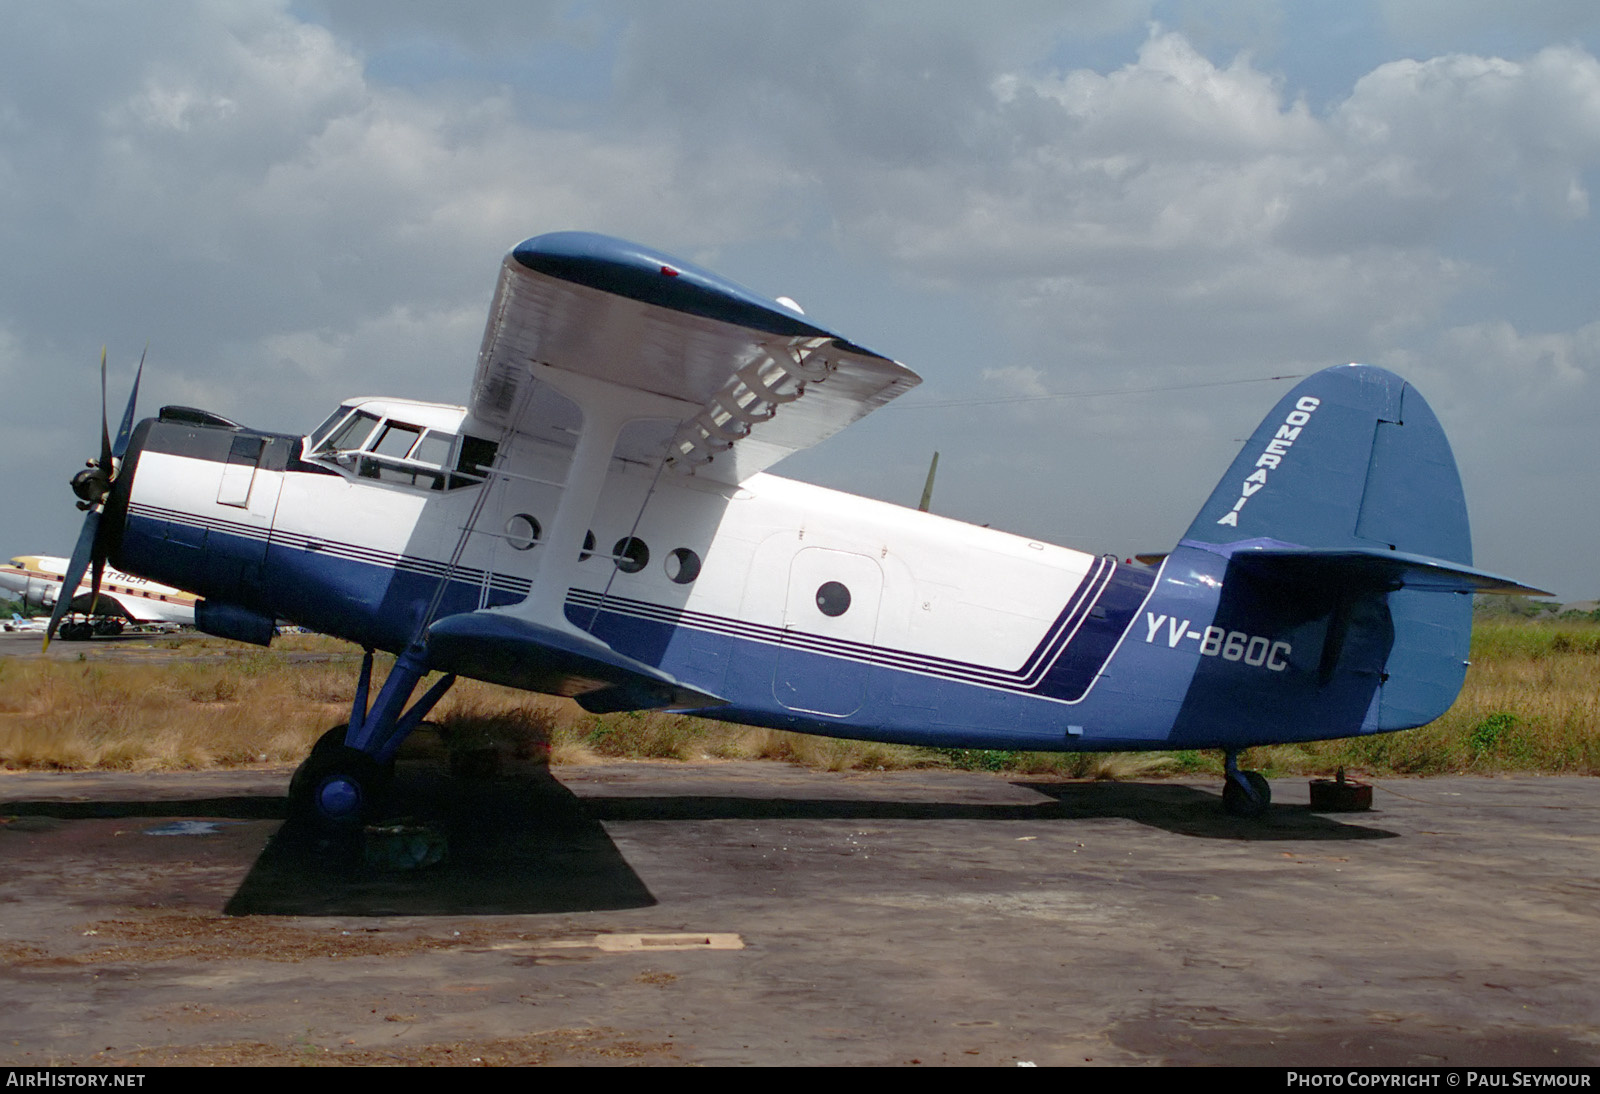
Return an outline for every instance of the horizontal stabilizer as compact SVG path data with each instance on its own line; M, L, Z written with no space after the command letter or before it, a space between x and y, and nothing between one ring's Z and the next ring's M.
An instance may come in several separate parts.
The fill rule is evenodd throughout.
M477 611L444 617L431 625L426 635L430 668L522 689L572 697L591 714L640 709L691 709L724 705L722 698L691 687L654 667L617 653L608 645L592 637L536 623L497 611Z
M1552 594L1473 567L1443 559L1416 554L1372 548L1308 548L1278 544L1268 539L1235 543L1222 547L1187 541L1183 544L1225 555L1236 566L1254 576L1328 584L1343 580L1375 588L1490 594L1548 596Z

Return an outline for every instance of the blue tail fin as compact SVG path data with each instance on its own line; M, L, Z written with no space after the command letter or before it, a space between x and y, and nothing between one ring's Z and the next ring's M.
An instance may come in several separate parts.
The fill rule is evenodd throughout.
M1432 721L1452 705L1464 678L1470 636L1472 591L1535 591L1473 568L1466 506L1452 451L1435 416L1415 388L1383 369L1353 364L1316 373L1285 396L1258 428L1198 515L1179 546L1228 559L1217 618L1270 619L1297 632L1295 673L1281 676L1283 695L1266 701L1274 717L1298 723L1281 727L1286 736L1325 736L1406 728ZM1234 698L1226 671L1189 692L1197 713ZM1343 729L1322 717L1335 695L1341 696ZM1365 705L1359 727L1351 723L1354 705Z
M1415 389L1394 374L1371 366L1351 365L1320 371L1287 394L1256 430L1184 537L1193 544L1225 545L1258 539L1315 548L1374 548L1430 557L1470 567L1472 556L1465 501L1452 452L1436 417Z

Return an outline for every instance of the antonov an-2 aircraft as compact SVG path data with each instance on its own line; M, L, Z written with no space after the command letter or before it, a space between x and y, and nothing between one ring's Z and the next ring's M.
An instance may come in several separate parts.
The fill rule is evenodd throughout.
M1330 368L1303 381L1266 416L1179 543L1154 570L765 474L765 469L911 389L920 379L900 364L811 323L799 309L647 248L591 233L561 232L525 240L504 259L466 408L390 398L351 398L306 436L249 429L212 412L172 406L133 426L137 378L118 434L72 483L88 514L68 580L105 564L198 594L197 626L213 634L266 645L281 618L367 647L350 722L325 734L296 774L290 792L297 813L332 831L351 831L372 815L397 748L459 675L572 698L592 713L657 708L809 733L943 747L1044 750L1222 749L1228 761L1223 803L1236 815L1260 814L1270 799L1265 778L1237 767L1237 752L1251 746L1399 730L1429 722L1450 707L1465 676L1472 592L1537 592L1473 567L1462 486L1445 435L1421 395L1393 373L1361 365ZM374 648L399 655L375 699L368 697ZM445 674L413 703L412 694L430 672Z

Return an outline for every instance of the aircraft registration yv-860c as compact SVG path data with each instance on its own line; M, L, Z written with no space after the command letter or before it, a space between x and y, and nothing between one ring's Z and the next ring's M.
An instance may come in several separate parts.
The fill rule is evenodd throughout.
M295 811L336 832L371 817L398 747L459 675L573 698L591 713L656 708L808 733L942 747L1043 750L1223 749L1228 762L1223 801L1234 814L1258 815L1270 800L1266 779L1237 767L1237 752L1251 746L1398 730L1430 722L1452 705L1465 675L1472 592L1538 592L1472 567L1466 508L1453 456L1435 416L1414 388L1382 369L1356 365L1327 369L1300 383L1263 421L1175 549L1154 570L776 477L763 470L787 454L820 441L920 382L904 366L811 323L801 311L663 254L601 235L555 232L522 242L504 259L467 408L384 398L350 399L307 436L255 431L206 411L171 407L133 427L138 378L117 436L72 484L89 511L69 571L117 567L197 594L196 625L212 634L267 645L280 618L367 648L350 721L321 738L290 786ZM369 706L373 649L399 655ZM433 671L446 674L413 703L413 691Z

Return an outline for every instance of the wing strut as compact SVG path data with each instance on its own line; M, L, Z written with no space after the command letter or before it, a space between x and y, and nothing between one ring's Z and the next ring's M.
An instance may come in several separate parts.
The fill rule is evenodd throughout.
M652 419L685 422L701 408L685 401L535 364L536 376L577 404L584 418L552 524L527 597L517 604L451 615L432 623L427 630L427 660L430 668L520 688L572 696L591 713L661 707L696 709L722 705L726 700L686 684L656 667L623 655L566 619L565 604L621 431L629 422ZM630 532L631 537L654 490L654 481Z
M580 634L585 633L565 621L564 606L607 475L618 437L627 423L647 419L663 419L682 422L701 410L697 405L651 392L624 387L598 378L535 364L536 375L579 406L584 419L544 552L527 597L520 603L496 610L535 623Z
M657 463L656 471L642 501L624 542L631 544L635 538L644 514L659 484L662 473L667 465L667 458L665 454ZM605 586L591 613L589 620L583 629L592 632L609 596L610 590L620 570L617 557L612 556L613 565Z

